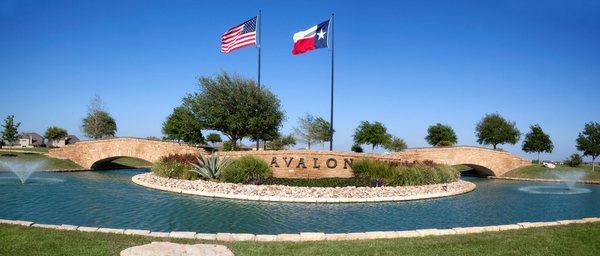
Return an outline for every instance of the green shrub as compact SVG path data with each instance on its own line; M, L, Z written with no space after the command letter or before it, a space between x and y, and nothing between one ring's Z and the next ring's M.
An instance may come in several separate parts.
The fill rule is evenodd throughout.
M159 176L170 178L174 178L190 180L195 180L199 178L199 174L187 171L191 169L191 165L173 160L166 161L159 161L153 164L151 169L153 173Z
M580 155L576 153L574 154L572 154L565 162L565 164L571 167L577 167L581 165L583 160L582 159L581 155Z
M436 164L430 161L420 162L406 162L402 163L386 162L370 160L356 160L352 166L356 178L365 179L370 179L376 184L391 186L425 185L430 184L435 184L452 182L458 180L460 174L458 170L451 166L440 164Z
M225 141L222 145L222 151L235 151L239 150L239 148L234 142L230 141Z
M223 169L220 176L220 180L225 182L236 183L247 183L258 184L265 180L266 178L270 177L271 172L268 164L263 159L253 156L244 156L234 160Z

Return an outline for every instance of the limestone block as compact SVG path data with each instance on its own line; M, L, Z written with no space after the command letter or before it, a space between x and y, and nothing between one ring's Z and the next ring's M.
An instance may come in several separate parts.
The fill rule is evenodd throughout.
M148 230L130 229L126 229L124 232L124 234L133 235L137 235L146 236L150 234L150 231Z
M122 234L124 233L124 229L105 228L100 228L96 231L102 233L107 233Z
M233 252L223 245L207 244L197 244L193 245L185 244L179 244L168 242L152 242L152 243L144 245L127 248L120 253L121 256L193 256L234 256Z
M91 227L81 226L77 228L78 231L87 232L97 232L99 228L97 227Z
M302 232L301 231L300 236L301 241L314 241L325 240L325 233L315 232Z
M277 237L277 241L285 241L300 242L300 234L278 234Z
M277 235L256 235L255 240L255 241L260 242L268 242L277 241Z
M62 224L64 225L60 225L59 229L62 230L77 230L78 226L70 225Z
M197 233L195 236L196 239L204 240L208 240L213 241L211 240L216 240L216 234L212 233Z
M195 232L181 231L173 231L171 232L170 233L170 237L173 238L191 239L194 239L196 234Z
M155 237L168 238L170 237L170 233L168 232L155 232L153 231L149 233L148 236Z

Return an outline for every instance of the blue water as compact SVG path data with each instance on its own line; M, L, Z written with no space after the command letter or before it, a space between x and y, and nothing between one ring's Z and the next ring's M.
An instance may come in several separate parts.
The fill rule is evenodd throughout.
M211 198L160 191L139 186L131 182L131 176L145 171L141 170L117 170L111 171L65 173L35 173L28 184L22 185L16 181L12 173L0 173L0 218L27 220L42 223L144 229L156 231L170 231L174 230L204 232L243 232L265 234L287 233L305 231L334 232L346 232L388 230L399 230L504 224L521 222L544 221L600 216L600 185L575 185L586 192L577 194L560 194L528 193L526 187L557 186L557 184L506 181L468 178L478 186L473 192L457 196L437 199L403 202L346 204L316 204L243 201Z

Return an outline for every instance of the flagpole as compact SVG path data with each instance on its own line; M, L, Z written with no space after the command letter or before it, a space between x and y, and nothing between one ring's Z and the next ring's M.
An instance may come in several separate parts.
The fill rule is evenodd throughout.
M330 24L331 28L330 34L331 36L331 79L330 112L330 137L329 150L332 151L333 149L333 120L334 98L334 23L334 15L332 12Z
M262 18L261 16L262 10L259 10L257 20L257 40L258 60L258 72L257 79L259 90L261 87L261 49L262 37L261 38L262 27L261 29ZM258 151L260 147L260 140L258 137L256 140L256 150Z
M257 28L258 40L257 48L258 50L258 75L257 77L259 89L261 86L261 45L262 41L261 32L262 32L261 25L262 21L261 16L262 10L259 10L258 16L257 20L258 20L257 24L258 30Z

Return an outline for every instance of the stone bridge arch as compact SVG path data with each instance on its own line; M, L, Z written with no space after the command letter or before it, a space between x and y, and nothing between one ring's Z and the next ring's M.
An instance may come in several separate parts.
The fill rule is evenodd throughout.
M478 147L466 146L457 146L453 147L416 148L415 148L392 154L394 158L411 161L421 161L430 160L439 163L451 165L465 165L474 169L479 175L488 176L500 176L511 170L532 164L530 160L525 158L514 155L507 152Z
M189 153L196 154L205 152L204 150L186 145L172 142L135 138L115 138L89 141L82 141L75 144L50 150L49 156L57 158L66 158L87 169L91 169L97 163L121 157L130 157L142 159L150 162L154 162L165 156L172 154L185 154Z

